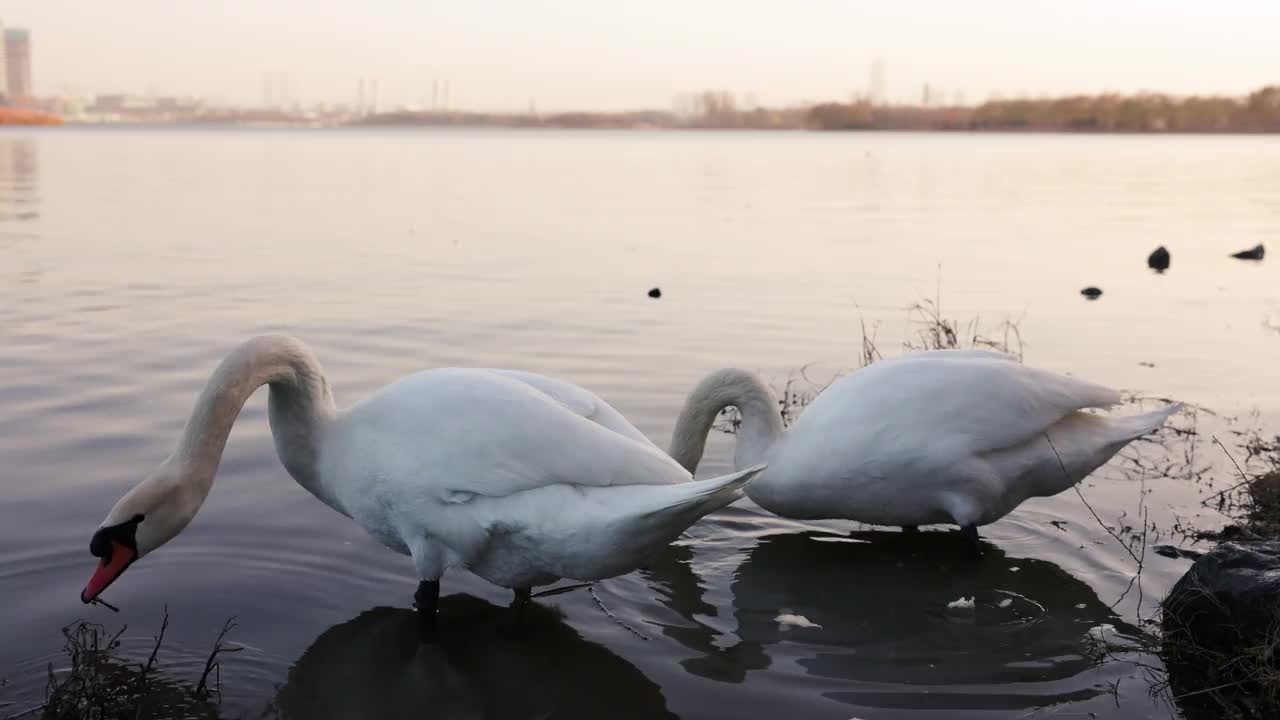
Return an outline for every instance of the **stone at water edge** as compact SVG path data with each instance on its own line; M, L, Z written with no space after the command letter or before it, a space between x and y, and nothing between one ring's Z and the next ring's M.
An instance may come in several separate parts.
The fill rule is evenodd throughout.
M1231 257L1238 259L1253 260L1260 260L1264 258L1265 250L1263 244L1259 244L1248 250L1237 252L1232 254Z
M661 298L662 292L660 288L654 287L648 291L648 297L656 299Z
M1209 694L1198 691L1244 682L1233 692L1221 689L1220 695L1239 695L1252 703L1248 696L1261 694L1249 682L1263 663L1280 674L1280 656L1263 657L1261 648L1267 648L1280 630L1280 540L1254 543L1225 542L1197 560L1162 601L1163 617L1162 625L1163 653L1175 696L1189 695L1209 701Z
M1090 286L1081 290L1081 294L1090 300L1095 300L1103 294L1102 290L1094 286Z
M1170 253L1164 246L1160 246L1150 254L1147 261L1150 268L1160 272L1167 270L1170 266Z

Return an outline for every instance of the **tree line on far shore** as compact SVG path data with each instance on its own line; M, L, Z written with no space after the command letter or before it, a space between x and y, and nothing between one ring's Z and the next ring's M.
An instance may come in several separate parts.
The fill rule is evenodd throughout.
M367 125L431 125L574 128L762 129L971 131L1267 133L1280 131L1280 84L1262 88L1244 97L1180 97L1152 93L1132 95L1108 94L1039 99L991 100L975 106L919 106L873 103L866 100L784 108L741 107L730 92L712 91L687 96L679 111L528 113L499 114L470 112L392 112L362 118L355 123Z

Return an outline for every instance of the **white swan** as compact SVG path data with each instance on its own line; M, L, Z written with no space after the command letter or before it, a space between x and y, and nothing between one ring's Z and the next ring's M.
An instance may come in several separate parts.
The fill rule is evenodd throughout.
M669 453L692 473L697 468L713 419L727 406L736 406L743 418L736 437L735 466L744 467L767 461L768 469L748 486L746 493L760 506L782 516L801 518L843 518L876 525L958 524L967 538L977 541L976 527L996 521L1030 497L1055 495L1080 481L1129 442L1156 429L1182 406L1176 403L1150 413L1127 417L1108 417L1080 411L1119 403L1120 393L1095 384L1022 365L1005 354L986 351L947 350L912 353L879 362L841 378L819 394L789 430L784 431L775 394L755 373L727 368L708 375L688 397L673 434Z
M462 567L527 599L528 588L563 578L590 581L630 572L654 549L671 541L698 518L740 497L742 487L760 468L698 482L606 403L580 387L529 373L483 369L435 369L404 377L344 412L337 411L318 362L302 343L286 336L265 336L246 341L223 360L200 395L173 454L117 502L91 540L91 553L102 559L80 597L90 603L132 563L176 536L192 519L210 491L228 434L245 401L259 386L269 385L269 419L278 455L292 477L325 504L352 519L389 548L412 557L421 582L415 598L424 617L434 618L441 574L450 567Z

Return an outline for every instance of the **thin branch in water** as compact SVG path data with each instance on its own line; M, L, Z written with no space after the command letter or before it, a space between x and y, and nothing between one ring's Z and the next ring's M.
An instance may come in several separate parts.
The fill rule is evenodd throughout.
M95 605L101 605L114 612L118 613L119 609L113 605L107 602L99 597L95 597L89 601L90 604Z
M234 616L227 620L215 640L214 646L206 660L204 669L195 690L195 695L204 699L209 694L208 679L211 672L215 672L216 692L220 694L220 664L217 660L217 656L221 653L239 652L244 649L240 647L228 647L223 644L224 637L238 625Z
M617 624L643 640L649 640L650 638L628 625L619 618L606 607L595 591L594 584L589 587L590 593L597 606L612 620Z
M1216 435L1212 436L1213 441L1219 445L1227 456L1232 462L1241 478L1247 482L1248 478L1222 442L1218 439Z
M1084 497L1078 487L1078 483L1072 483L1072 487L1080 499L1100 526L1120 544L1137 564L1141 567L1142 561L1115 531L1103 521L1091 505ZM1060 455L1046 432L1041 432L1053 452L1064 475L1070 482L1070 476Z
M136 680L136 686L135 695L140 698L145 697L148 678L154 666L168 626L169 618L166 604L164 608L162 621L160 629L154 640L154 644L146 663L140 666L140 672ZM141 712L141 703L139 703L139 715Z

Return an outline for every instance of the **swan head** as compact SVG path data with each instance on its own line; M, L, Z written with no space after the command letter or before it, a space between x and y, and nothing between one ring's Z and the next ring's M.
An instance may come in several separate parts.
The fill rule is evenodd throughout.
M173 538L191 521L207 493L207 487L201 492L201 483L191 482L190 474L167 462L126 493L115 505L90 539L90 553L100 561L81 594L82 603L91 603L134 562Z

